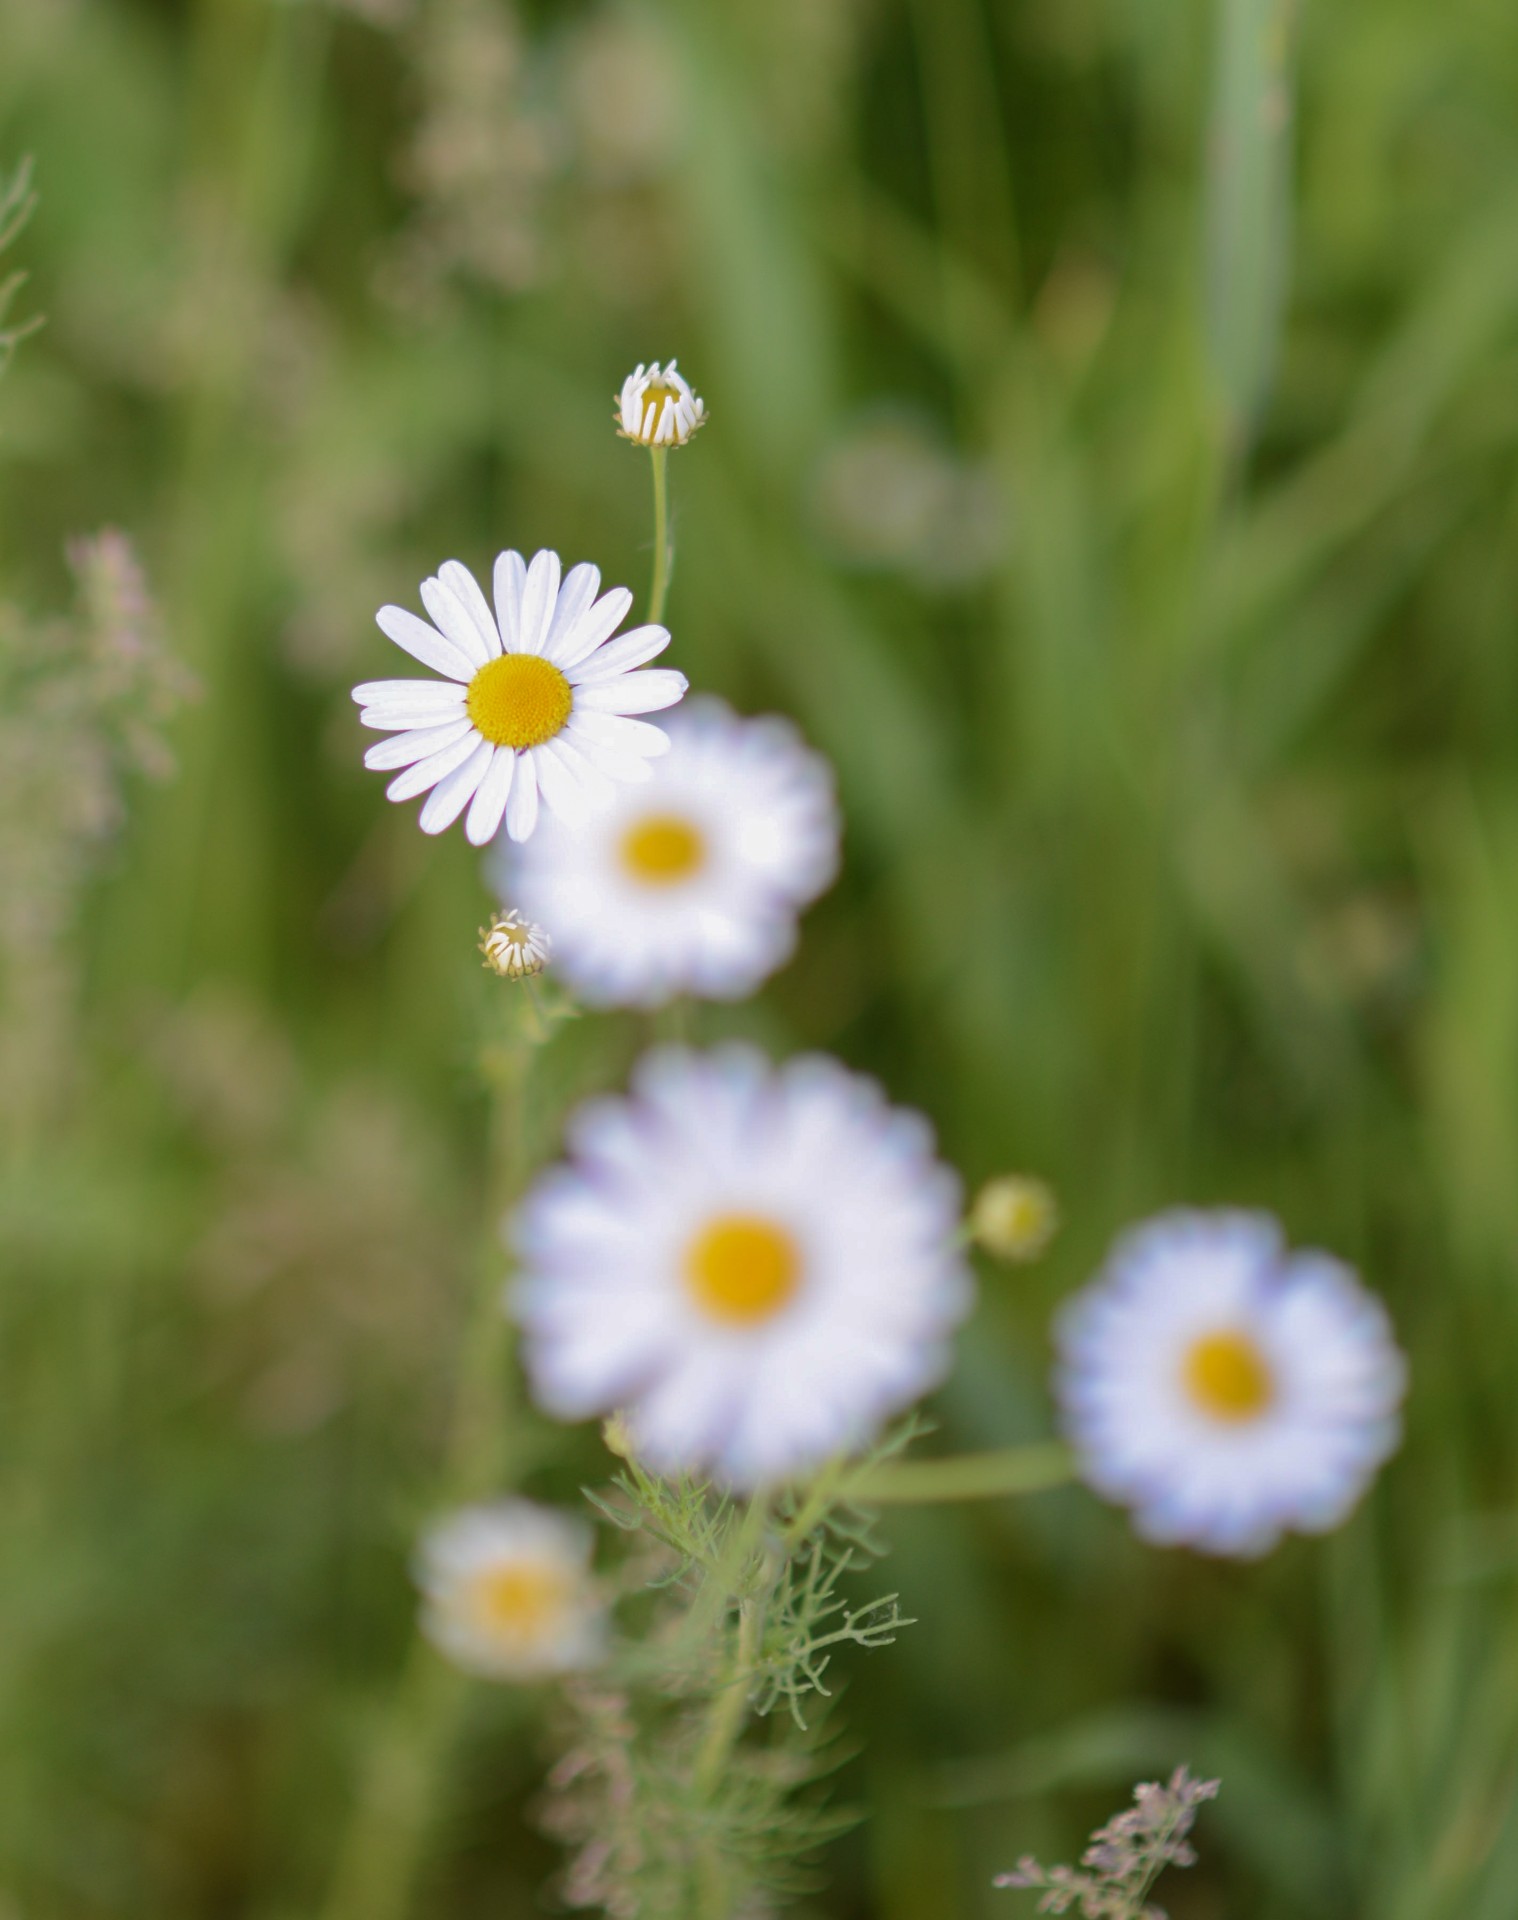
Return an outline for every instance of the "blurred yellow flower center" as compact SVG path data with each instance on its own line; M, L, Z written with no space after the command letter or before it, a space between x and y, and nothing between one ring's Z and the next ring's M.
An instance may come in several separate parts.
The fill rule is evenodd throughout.
M482 1627L502 1638L532 1643L546 1636L559 1621L569 1600L569 1584L562 1569L548 1564L519 1563L488 1569L473 1583L471 1597Z
M784 1307L796 1291L803 1270L800 1250L790 1234L763 1217L731 1214L712 1221L692 1242L686 1257L686 1278L697 1303L715 1318L739 1325L752 1325L772 1317Z
M686 820L674 815L648 815L632 826L623 837L621 848L623 863L632 875L645 883L657 886L674 884L690 877L702 867L706 857L705 840L699 831Z
M1200 1337L1190 1348L1184 1363L1184 1384L1197 1408L1213 1419L1238 1424L1255 1419L1268 1410L1276 1396L1275 1380L1267 1360L1251 1335L1235 1330L1226 1330Z
M567 721L573 705L573 692L562 671L540 655L507 653L494 658L476 672L468 686L466 701L467 716L481 735L493 744L521 749L537 746L557 735Z

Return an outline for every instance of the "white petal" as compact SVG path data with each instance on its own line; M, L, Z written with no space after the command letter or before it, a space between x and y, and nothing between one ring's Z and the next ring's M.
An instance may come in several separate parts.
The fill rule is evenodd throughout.
M466 681L472 677L474 667L468 655L456 645L410 611L396 605L385 605L377 612L376 622L388 638L425 665L455 681Z
M590 710L576 713L574 717L578 724L572 729L583 741L650 758L660 757L668 753L671 745L669 735L660 728L645 722Z
M521 605L519 651L539 654L554 611L560 580L560 557L551 550L544 549L535 554L528 570Z
M490 657L498 655L502 650L501 638L495 618L481 588L471 571L457 560L449 560L439 568L439 578L466 610Z
M358 716L362 725L376 730L392 732L437 727L464 717L462 705L444 709L425 706L407 707L396 704L389 704L378 707L363 708Z
M544 655L556 664L563 664L561 657L580 619L594 601L600 585L600 570L589 563L579 563L569 571L561 587L542 649Z
M372 746L364 754L364 765L371 770L397 769L409 765L453 744L474 729L466 717L445 725L410 729Z
M598 682L638 667L664 650L670 643L670 633L663 626L647 625L629 631L599 649L568 675L572 682Z
M436 786L421 811L418 823L427 834L437 834L453 823L474 794L490 767L495 749L488 741L480 740L472 755Z
M520 756L506 810L506 827L510 839L521 842L530 838L537 823L538 811L538 791L536 774L531 753Z
M352 690L352 697L357 704L376 709L390 705L434 708L440 711L463 707L465 688L450 680L393 679L362 683Z
M430 578L422 583L420 590L423 602L432 620L473 664L474 669L485 665L493 655L466 608L453 592L438 579Z
M578 724L580 716L573 716L554 744L573 738L575 745L597 769L614 780L626 783L640 783L648 781L652 775L654 762L645 756L626 752L590 739Z
M675 669L649 669L589 685L576 685L574 693L575 712L598 712L626 715L661 710L676 704L688 690L687 676Z
M472 756L480 742L472 727L467 734L450 746L437 751L399 775L387 788L387 798L397 803L412 798L446 777Z
M519 641L521 604L526 574L525 564L520 553L508 549L497 556L494 571L494 591L497 620L505 652L521 651Z
M566 672L590 654L613 634L626 616L633 603L633 594L626 587L617 587L609 591L582 615L573 630L562 640L556 662Z
M474 797L465 826L466 836L472 845L481 846L490 841L498 831L507 802L517 756L513 749L503 746L497 748L490 766Z
M543 800L550 810L570 824L578 824L613 801L613 788L605 775L560 737L534 750L534 761Z

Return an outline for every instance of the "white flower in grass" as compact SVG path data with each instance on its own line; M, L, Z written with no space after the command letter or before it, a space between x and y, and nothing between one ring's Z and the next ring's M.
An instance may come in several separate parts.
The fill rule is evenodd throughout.
M777 1069L753 1049L732 1045L709 1053L656 1049L635 1070L632 1097L600 1099L582 1108L570 1126L571 1163L542 1175L517 1216L515 1239L524 1270L509 1302L523 1329L531 1387L542 1406L568 1420L622 1409L633 1455L656 1472L710 1473L725 1484L748 1488L775 1483L869 1442L884 1421L935 1383L946 1369L951 1331L970 1305L971 1281L954 1247L959 1197L957 1178L935 1159L931 1131L922 1116L888 1106L878 1085L823 1057L801 1057Z
M460 1667L488 1678L525 1680L593 1665L603 1646L604 1616L589 1575L593 1533L580 1518L519 1499L464 1508L446 1517L424 1535L415 1558L415 1579L423 1595L422 1627L437 1648Z
M1265 1215L1176 1211L1143 1225L1120 1240L1102 1276L1067 1306L1057 1326L1061 1363L1056 1384L1066 1431L1080 1454L1086 1479L1103 1495L1134 1508L1137 1531L1158 1544L1185 1543L1220 1555L1254 1556L1271 1548L1286 1529L1320 1533L1340 1524L1397 1442L1405 1369L1383 1309L1349 1269L1323 1252L1288 1252L1275 1222Z
M529 839L538 821L540 798L547 811L574 820L609 802L616 782L648 779L648 759L668 751L667 735L633 716L670 707L684 695L687 679L674 669L636 671L670 644L663 626L644 626L611 638L633 603L630 591L618 587L599 597L600 575L594 565L578 564L562 580L559 556L544 549L527 565L514 550L499 555L494 568L494 612L468 568L451 560L420 588L431 625L401 607L385 606L376 617L387 637L444 678L373 681L353 689L364 724L393 735L365 753L368 768L403 769L386 791L394 802L429 793L419 819L424 832L440 833L468 807L465 831L472 844L484 845L504 823L512 840Z
M579 829L550 826L519 850L500 840L489 856L491 877L501 896L520 900L526 912L553 930L557 968L581 998L594 1005L655 1006L684 991L719 1000L745 997L788 958L795 945L797 913L830 883L837 870L839 827L831 770L782 719L741 719L715 699L690 702L668 722L672 751L656 763L649 783L620 790L612 804Z
M640 364L624 382L617 403L618 433L622 437L650 446L684 445L706 420L705 403L696 395L672 359L666 366Z

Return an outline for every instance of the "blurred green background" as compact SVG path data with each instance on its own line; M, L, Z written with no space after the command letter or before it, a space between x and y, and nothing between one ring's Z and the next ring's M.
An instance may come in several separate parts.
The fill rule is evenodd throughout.
M848 824L846 875L759 1004L700 1014L700 1030L833 1049L927 1111L968 1179L1018 1166L1055 1184L1067 1226L1038 1269L992 1273L936 1415L945 1445L984 1447L1045 1432L1048 1315L1128 1219L1179 1200L1267 1205L1383 1290L1414 1363L1406 1448L1347 1531L1241 1569L1144 1549L1087 1493L890 1519L889 1579L920 1624L849 1671L844 1795L867 1817L828 1857L818 1914L916 1920L1030 1912L989 1880L1027 1849L1065 1858L1134 1781L1187 1760L1225 1785L1167 1902L1180 1920L1509 1920L1518 1905L1518 1294L1518 12L1491 0L661 0L2 0L0 169L33 155L41 204L4 261L31 274L10 315L47 314L0 384L0 1904L3 1920L266 1920L325 1913L335 1854L411 1632L409 1542L437 1502L469 1293L494 1281L479 1040L501 1005L473 947L487 901L461 833L430 843L367 773L349 684L398 669L371 616L442 561L547 544L643 591L650 562L646 459L612 436L611 396L634 361L678 353L713 422L671 465L678 534L670 660L747 709L785 709L837 763ZM556 1861L531 1812L553 1749L535 1696L478 1689L440 1779L416 1916L530 1914ZM532 1112L540 1155L577 1091L620 1077L647 1023L580 1021L543 1061ZM560 1499L605 1469L594 1435L559 1436L518 1412L501 1476ZM67 544L104 526L131 538L162 612L162 640L122 543Z

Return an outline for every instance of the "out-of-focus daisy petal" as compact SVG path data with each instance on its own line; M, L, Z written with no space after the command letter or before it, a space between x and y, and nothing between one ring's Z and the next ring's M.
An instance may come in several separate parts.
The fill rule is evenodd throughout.
M574 832L551 823L520 851L499 842L490 859L490 876L501 898L519 900L527 912L554 931L558 961L574 991L591 1005L657 1006L680 993L727 999L749 994L793 951L798 913L830 882L837 868L839 824L830 768L783 722L742 720L716 701L700 700L676 712L664 727L578 707L554 748L571 744L624 783ZM667 753L643 759L656 738ZM636 767L642 769L642 784L626 785Z
M528 1195L516 1231L525 1270L510 1299L525 1333L528 1373L538 1400L564 1415L621 1410L638 1452L661 1472L707 1473L738 1488L775 1484L870 1442L884 1421L928 1386L945 1365L949 1335L970 1304L970 1283L952 1243L959 1196L953 1178L934 1161L926 1128L912 1127L917 1157L903 1155L893 1110L840 1067L819 1078L806 1060L775 1069L745 1048L704 1055L665 1049L640 1065L630 1100L596 1103L595 1131L617 1135L616 1157L549 1171Z
M1057 1387L1065 1425L1089 1480L1103 1495L1133 1507L1136 1530L1150 1540L1226 1555L1253 1556L1270 1549L1285 1530L1320 1531L1344 1517L1396 1443L1405 1369L1383 1310L1346 1267L1322 1254L1290 1254L1268 1215L1180 1212L1160 1216L1121 1239L1101 1277L1067 1306L1058 1328L1061 1359Z

